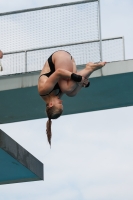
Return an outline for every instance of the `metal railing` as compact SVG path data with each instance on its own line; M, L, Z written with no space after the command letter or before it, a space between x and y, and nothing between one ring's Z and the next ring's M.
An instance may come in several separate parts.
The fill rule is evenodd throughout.
M45 62L50 55L54 52L60 50L64 50L69 51L74 58L76 62L77 66L78 65L84 64L90 61L93 62L99 62L100 60L100 55L96 52L99 51L99 40L94 40L92 41L87 41L75 43L60 45L56 46L52 46L37 48L24 50L8 52L5 52L2 61L3 68L3 72L0 72L0 75L12 74L28 72L41 70ZM103 60L109 62L113 61L124 60L125 56L124 37L114 37L116 38L111 38L103 39L102 42L103 56Z
M2 59L2 63L4 70L0 75L20 73L32 71L40 70L47 59L54 51L61 50L65 50L70 52L75 59L77 64L81 64L85 63L89 60L96 62L102 60L101 43L101 32L100 9L100 0L84 0L82 1L72 2L68 3L53 5L43 7L20 10L4 13L0 13L0 25L1 29L0 34L1 40L1 44L0 48L4 51L4 58Z
M42 46L60 45L66 43L75 43L81 41L100 39L99 28L100 27L98 14L99 10L99 0L83 0L85 1L80 1L67 3L48 6L21 10L3 13L0 13L0 25L1 29L0 34L1 40L1 44L0 48L4 51L19 51L22 47L22 49L35 48Z

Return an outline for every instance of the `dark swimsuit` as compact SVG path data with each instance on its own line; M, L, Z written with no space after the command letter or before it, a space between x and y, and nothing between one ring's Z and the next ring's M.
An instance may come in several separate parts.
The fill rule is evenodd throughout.
M41 74L39 78L44 75L45 76L49 77L49 76L55 72L55 66L53 62L52 61L52 56L55 52L48 58L48 63L51 71L45 74ZM52 90L52 91L47 94L43 95L39 95L41 96L45 96L48 95L53 91L58 89L59 90L56 95L56 96L60 94L62 92L60 88L58 83L56 83L56 84ZM67 53L71 55L70 53L66 51ZM71 58L72 60L72 55Z

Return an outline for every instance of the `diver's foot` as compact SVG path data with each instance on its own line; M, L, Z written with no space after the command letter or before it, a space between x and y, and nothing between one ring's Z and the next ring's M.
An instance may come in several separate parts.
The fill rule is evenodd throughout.
M95 63L90 62L86 64L86 69L88 69L92 71L92 72L96 70L101 69L104 65L105 67L106 62L103 62Z

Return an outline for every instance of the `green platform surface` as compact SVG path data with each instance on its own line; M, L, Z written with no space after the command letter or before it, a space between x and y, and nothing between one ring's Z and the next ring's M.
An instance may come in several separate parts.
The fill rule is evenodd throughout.
M116 108L124 107L133 105L133 72L128 73L118 74L113 75L91 78L90 81L91 83L89 88L84 88L80 91L78 95L74 97L67 97L65 94L62 99L63 99L64 110L63 115L73 114L100 110ZM0 91L0 124L29 120L44 118L46 117L45 110L45 103L38 94L37 86L32 86L34 87L30 87L8 90L4 91Z
M20 145L16 142L14 140L1 130L0 131L0 184L7 184L14 183L25 182L34 181L43 180L43 164Z

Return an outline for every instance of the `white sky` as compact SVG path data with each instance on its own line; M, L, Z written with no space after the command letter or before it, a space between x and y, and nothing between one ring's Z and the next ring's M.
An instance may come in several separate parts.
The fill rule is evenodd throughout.
M133 107L129 107L127 108L123 108L73 115L63 116L57 120L54 120L52 126L53 133L52 142L52 148L50 149L46 139L45 128L46 119L37 120L17 123L1 125L0 128L41 161L44 163L44 181L5 185L0 185L0 199L3 200L57 200L126 200L133 200L133 161L132 157L133 151L133 125L132 121L133 111ZM118 36L125 36L126 59L131 59L133 50L132 44L133 42L133 25L132 21L133 17L133 0L101 0L102 24L102 37L106 38ZM17 10L54 4L68 2L64 0L47 1L43 0L28 0L30 1L22 0L11 0L0 0L0 12L4 12L13 10Z

